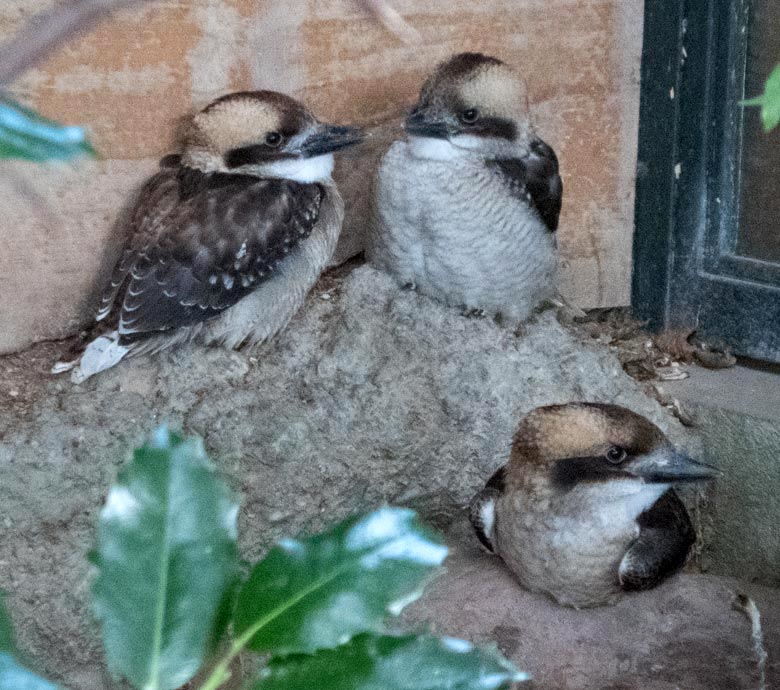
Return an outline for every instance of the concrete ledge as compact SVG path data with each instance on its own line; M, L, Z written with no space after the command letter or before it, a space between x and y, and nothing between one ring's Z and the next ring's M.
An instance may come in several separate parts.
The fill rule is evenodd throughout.
M780 365L753 362L747 365L743 364L726 369L708 369L697 366L691 366L686 369L691 376L685 380L663 382L663 390L677 398L761 419L780 421Z
M713 483L701 511L704 528L700 566L707 571L780 587L780 538L777 533L780 522L780 502L777 498L780 487L780 379L778 366L756 365L713 370L692 366L688 368L691 377L682 381L663 383L664 392L680 399L693 418L700 432L705 460L721 469L725 476Z

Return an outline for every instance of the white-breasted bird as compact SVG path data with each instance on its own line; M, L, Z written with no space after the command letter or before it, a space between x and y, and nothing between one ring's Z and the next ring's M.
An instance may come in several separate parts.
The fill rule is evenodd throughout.
M55 373L73 368L72 379L78 383L131 355L157 351L196 336L205 343L219 343L231 348L260 343L284 328L318 278L335 249L344 214L344 204L332 180L333 152L360 141L360 129L320 123L300 102L274 91L236 92L217 99L192 117L183 128L181 153L163 158L158 172L144 184L124 223L127 240L102 297L96 320L109 322L110 331L93 339L78 360L55 364Z
M418 102L405 120L406 140L394 142L382 161L376 175L374 218L367 249L368 258L378 267L394 275L400 284L416 287L419 291L448 304L503 317L512 322L524 321L541 301L553 296L557 257L555 236L561 207L562 185L555 152L535 134L531 125L524 83L517 73L500 60L477 53L461 53L442 63L423 85Z
M515 436L509 463L497 471L471 503L470 519L483 546L500 556L525 588L548 594L561 604L581 608L613 603L624 591L650 589L684 565L696 536L685 508L671 485L714 478L719 472L676 451L659 428L643 417L621 406L592 403L572 403L536 408L521 421Z

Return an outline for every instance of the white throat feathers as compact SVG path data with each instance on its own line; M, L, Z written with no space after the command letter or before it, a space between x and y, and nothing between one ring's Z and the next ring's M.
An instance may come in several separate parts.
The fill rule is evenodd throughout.
M310 158L296 158L284 159L258 166L251 166L251 171L262 176L287 179L306 184L307 183L324 182L331 179L334 166L334 155L330 153Z
M411 154L415 157L421 159L448 161L467 155L467 151L453 145L449 140L429 137L409 136L408 138Z

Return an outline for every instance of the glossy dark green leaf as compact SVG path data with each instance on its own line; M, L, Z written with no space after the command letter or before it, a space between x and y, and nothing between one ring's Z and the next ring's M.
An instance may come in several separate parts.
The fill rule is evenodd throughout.
M0 690L58 690L58 686L36 675L21 665L17 659L11 622L4 603L4 595L0 591Z
M5 603L5 594L0 590L0 652L6 652L10 654L15 654L16 652L12 624Z
M94 608L101 623L109 668L143 690L169 690L181 686L195 674L212 651L225 619L224 610L237 575L236 531L237 506L224 483L217 478L198 439L182 440L163 429L157 431L151 443L135 452L133 462L121 472L106 501L98 524L98 543L93 559L98 571L93 587Z
M60 125L13 101L6 99L0 99L0 158L16 158L39 162L50 160L64 160L79 156L94 155L94 150L86 139L84 130L80 127Z
M447 550L436 535L420 523L412 510L383 508L363 517L349 519L327 533L307 538L282 540L253 570L238 595L234 624L237 646L248 644L252 649L277 653L308 652L341 644L357 633L379 630L388 613L397 615L404 606L418 597L427 581L446 556Z
M310 690L315 687L319 690L496 690L527 679L527 675L520 672L496 650L476 648L466 641L449 638L438 639L430 636L389 637L367 634L356 637L348 643L334 649L320 651L313 655L296 655L272 659L253 686L253 690Z
M763 95L741 102L746 106L761 106L761 114L764 130L768 132L775 128L780 122L780 65L777 65L768 78L765 85L765 90Z

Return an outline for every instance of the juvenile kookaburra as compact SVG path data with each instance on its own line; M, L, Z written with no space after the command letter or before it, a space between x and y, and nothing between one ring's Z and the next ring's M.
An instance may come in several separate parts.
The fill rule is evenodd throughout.
M56 365L54 372L74 367L72 377L77 383L119 362L124 356L156 351L196 336L205 343L219 343L231 348L260 343L280 331L300 306L335 250L343 218L343 202L332 180L333 152L360 141L358 129L320 123L304 106L288 96L267 91L233 93L218 99L193 116L183 129L182 154L164 157L159 170L143 187L127 219L125 246L101 299L96 319L110 321L111 331L92 340L78 361Z
M372 263L395 276L400 284L411 286L443 302L472 311L502 316L510 322L524 321L539 302L553 295L556 264L556 232L561 205L562 185L555 152L535 134L530 124L524 81L502 61L477 53L462 53L443 63L423 85L419 100L405 121L406 140L393 143L381 162L375 184L375 216L367 252Z
M718 472L676 451L659 428L640 415L619 406L590 403L573 403L536 408L519 423L508 464L497 471L471 504L470 519L482 544L502 558L523 586L530 590L547 593L560 603L578 608L613 603L623 591L649 589L683 566L696 536L687 512L671 485L713 478Z

